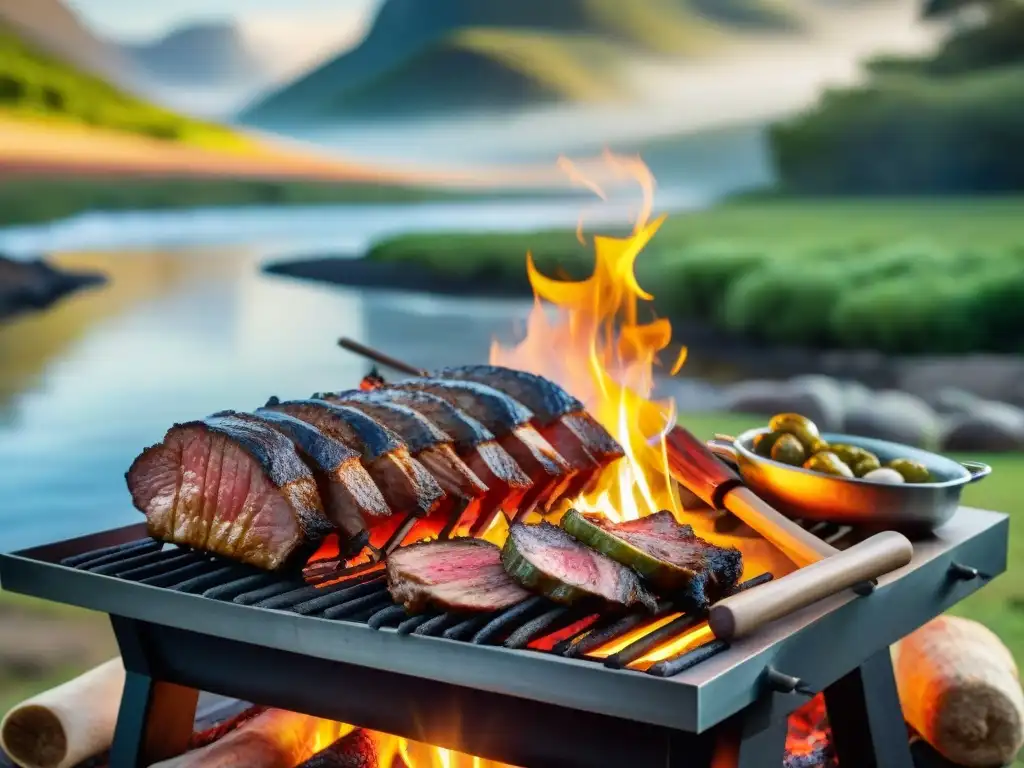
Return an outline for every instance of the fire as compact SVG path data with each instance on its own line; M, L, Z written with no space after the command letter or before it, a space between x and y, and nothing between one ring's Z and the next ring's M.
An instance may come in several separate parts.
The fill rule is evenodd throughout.
M515 768L505 764L455 752L447 749L413 741L404 738L383 734L376 734L377 750L377 768Z
M642 160L605 153L605 160L616 175L636 179L642 194L642 203L631 234L625 237L598 236L594 240L595 262L592 275L583 281L560 281L542 275L536 268L531 254L527 254L527 271L536 299L524 339L512 348L493 343L489 362L539 374L553 380L582 400L593 415L617 438L627 453L576 506L582 510L601 513L617 521L633 519L664 509L681 512L678 494L668 472L664 441L659 438L675 421L674 402L652 400L655 367L671 341L671 325L667 319L641 320L641 309L654 299L639 284L634 270L637 257L663 224L664 216L652 219L654 178ZM604 191L565 158L559 163L575 181L605 199ZM676 373L685 359L685 349L669 368Z
M769 571L779 577L791 571L794 566L764 539L717 535L709 515L686 514L668 467L664 436L677 420L674 401L653 399L656 369L675 375L687 359L685 346L673 359L665 355L673 339L670 321L653 315L653 296L640 286L635 270L637 259L664 222L665 216L652 217L655 179L640 157L624 157L605 152L604 159L615 179L632 179L640 189L641 203L630 234L624 237L598 236L593 239L594 265L590 278L577 281L552 279L539 272L529 252L526 265L535 300L523 340L511 347L492 342L489 362L535 373L553 380L584 402L588 410L625 448L625 457L608 467L596 485L572 503L582 511L602 514L615 521L634 519L667 509L704 537L743 551L745 579ZM602 200L607 199L603 188L565 158L559 163L576 183L594 192ZM581 227L577 235L585 245Z

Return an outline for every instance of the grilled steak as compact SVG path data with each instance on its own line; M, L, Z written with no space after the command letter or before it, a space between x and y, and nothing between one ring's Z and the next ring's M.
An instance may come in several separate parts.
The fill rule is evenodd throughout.
M359 410L318 400L304 400L281 402L272 399L265 408L257 410L258 414L266 410L286 413L315 427L325 434L361 454L362 461L393 512L425 515L436 509L445 495L437 482L424 466L411 457L408 447L394 432Z
M530 597L529 593L512 580L503 567L500 548L484 540L468 538L426 542L398 549L389 556L386 564L388 588L394 601L403 605L411 613L419 612L428 606L444 611L486 612L502 610Z
M186 545L270 570L303 563L322 538L334 529L324 513L313 474L299 456L292 442L277 430L249 421L227 416L174 425L161 443L147 448L133 463L125 476L135 506L146 515L148 531L154 538Z
M338 441L326 436L313 426L282 412L268 411L255 414L240 414L228 411L215 416L232 416L263 424L280 432L293 442L301 458L313 469L325 513L340 531L339 554L344 560L359 554L370 540L364 517L375 518L390 516L391 512L381 492L362 464L360 454Z
M414 409L451 436L457 453L490 490L479 506L479 517L486 518L499 507L511 512L517 509L524 495L534 484L512 457L497 441L494 435L479 422L446 400L428 392L412 389L378 388L384 385L383 380L366 377L362 384L365 391L373 391L379 397Z
M534 482L534 488L527 492L520 503L520 510L525 512L537 505L547 508L556 501L576 472L537 431L530 423L533 413L516 400L493 388L475 382L428 378L414 378L390 385L394 389L424 391L442 398L477 420L498 437L499 442Z
M504 367L489 365L471 365L441 370L436 375L440 378L479 382L505 393L523 404L534 413L533 424L558 452L575 468L579 470L576 478L566 491L566 496L574 496L583 490L605 465L623 456L623 449L601 424L588 413L583 403L553 382L539 375Z
M560 603L572 604L584 599L597 598L628 607L640 603L653 612L656 607L654 599L641 584L638 576L627 567L586 546L559 527L543 522L535 525L515 524L511 526L501 556L504 567L515 580L528 589L539 592Z
M454 499L468 500L481 497L488 491L487 485L466 464L456 453L452 445L453 438L416 410L382 397L379 392L351 390L339 393L327 393L314 396L328 402L351 407L361 411L391 429L406 443L414 457L429 470L445 492Z
M742 571L742 554L736 549L719 547L695 536L692 527L677 522L671 512L663 511L639 519L616 524L598 516L585 516L571 509L563 518L561 524L564 529L582 542L636 571L661 593L686 601L694 608L701 609L733 588L740 578Z

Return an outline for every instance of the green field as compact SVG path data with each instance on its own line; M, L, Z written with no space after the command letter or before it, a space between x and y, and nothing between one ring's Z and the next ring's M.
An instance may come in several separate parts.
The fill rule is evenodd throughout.
M40 223L89 211L148 210L218 206L352 204L411 202L465 198L468 193L449 192L423 187L406 187L360 183L349 184L322 182L168 178L164 179L124 178L79 178L11 177L0 180L0 226Z
M671 216L637 262L638 278L656 295L656 309L672 318L707 324L751 342L830 349L872 349L895 354L920 354L1024 351L1024 197L958 199L857 199L824 201L780 198L736 200L702 212ZM531 250L544 272L562 268L572 275L585 275L592 264L592 249L580 246L570 231L520 234L415 234L379 243L367 254L370 259L417 262L442 272L522 281L525 253Z
M63 606L35 601L0 591L0 712L31 693L50 687L102 660L114 651L104 617ZM955 613L983 622L997 633L1010 648L1019 666L1024 663L1024 527L1012 523L1010 530L1009 570L974 596L957 607ZM972 506L1023 515L1019 500L1024 478L1024 456L1003 455L969 457L989 462L995 468L992 476L966 490L965 503ZM707 438L717 432L736 434L761 423L763 419L732 414L701 414L682 415L681 422L700 437ZM24 657L25 633L40 632L40 638L58 635L76 639L67 648L66 657L55 655L47 642L40 642L38 653L29 653L35 664L12 664L9 654L12 647ZM21 634L13 630L19 624L25 629Z
M251 140L228 128L177 114L125 93L99 78L80 72L22 40L18 35L0 25L0 112L33 119L84 124L229 151L249 151L255 146Z

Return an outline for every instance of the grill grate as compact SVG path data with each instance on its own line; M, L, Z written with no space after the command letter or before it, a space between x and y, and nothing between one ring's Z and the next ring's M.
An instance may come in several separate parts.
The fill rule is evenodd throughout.
M657 613L604 613L560 605L536 595L503 611L479 615L430 612L412 616L392 601L382 568L318 585L308 583L298 574L270 574L246 565L228 562L215 556L148 539L144 539L68 557L60 564L84 571L262 609L284 611L331 620L362 623L373 629L516 649L526 649L565 657L589 660L616 669L629 669L663 677L677 674L726 649L727 644L714 639L657 662L642 670L629 667L651 652L683 637L704 621L702 614L688 614L668 601L659 604ZM633 632L637 638L604 659L593 655L596 650L627 638ZM765 573L736 587L737 592L767 582L773 575Z

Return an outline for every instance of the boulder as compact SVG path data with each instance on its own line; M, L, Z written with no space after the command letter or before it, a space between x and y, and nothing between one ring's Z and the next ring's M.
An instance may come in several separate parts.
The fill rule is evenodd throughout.
M851 407L846 414L845 431L852 434L881 439L933 450L937 445L941 426L939 418L932 408L920 398L899 391L887 390L876 393L868 402Z
M942 449L946 451L1010 452L1024 450L1024 410L1006 404L981 401L972 413L952 417L943 431L941 442Z
M787 382L765 381L749 381L734 385L727 390L723 398L723 409L730 412L764 416L766 420L777 413L792 412L802 414L819 425L829 419L830 409L823 402L820 393L795 388Z
M805 375L791 379L789 385L795 393L806 394L816 399L820 412L819 418L813 419L821 431L828 432L841 431L843 427L846 407L846 393L843 385L840 381L824 375Z

